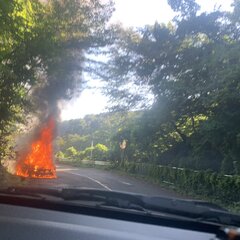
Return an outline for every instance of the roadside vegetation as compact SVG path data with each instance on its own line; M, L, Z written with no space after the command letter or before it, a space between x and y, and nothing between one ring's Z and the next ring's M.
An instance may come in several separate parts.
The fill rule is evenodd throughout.
M0 167L0 188L5 188L15 186L22 186L26 184L28 180L20 178L7 172L1 165Z

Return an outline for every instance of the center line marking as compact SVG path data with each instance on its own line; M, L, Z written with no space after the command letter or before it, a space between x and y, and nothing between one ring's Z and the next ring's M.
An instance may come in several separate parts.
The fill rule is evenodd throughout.
M89 177L76 173L68 172L71 174L81 176L89 179L97 183L106 189L110 191L111 191L113 190L99 181L93 178Z

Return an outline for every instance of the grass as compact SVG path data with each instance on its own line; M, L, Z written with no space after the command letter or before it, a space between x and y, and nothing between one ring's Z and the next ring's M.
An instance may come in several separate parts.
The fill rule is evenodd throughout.
M2 167L0 167L0 188L5 188L15 186L13 187L20 186L24 186L26 184L26 180L20 177L13 175L9 173Z

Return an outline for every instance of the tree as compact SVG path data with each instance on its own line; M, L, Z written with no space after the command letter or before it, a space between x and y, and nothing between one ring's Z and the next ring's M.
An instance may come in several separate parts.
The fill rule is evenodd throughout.
M199 13L199 7L194 0L179 1L175 0L169 0L171 7L180 14L172 22L166 25L157 23L152 26L146 26L142 29L136 30L118 28L115 32L116 40L109 54L109 62L100 68L102 79L108 83L107 93L116 100L117 105L126 109L147 106L142 101L149 91L154 97L154 103L145 114L151 116L145 123L148 130L144 132L147 137L141 137L141 145L149 152L154 152L153 159L165 151L172 152L179 147L187 149L185 158L194 159L191 168L210 168L220 171L221 165L228 166L226 171L229 172L229 166L233 166L233 162L238 162L239 156L237 141L239 130L238 123L240 114L239 109L239 65L240 61L238 53L240 49L239 38L240 37L238 11L239 13L239 1L234 1L234 13L216 11L209 13ZM142 127L136 133L141 136ZM145 144L143 139L148 139ZM135 88L139 91L131 90Z

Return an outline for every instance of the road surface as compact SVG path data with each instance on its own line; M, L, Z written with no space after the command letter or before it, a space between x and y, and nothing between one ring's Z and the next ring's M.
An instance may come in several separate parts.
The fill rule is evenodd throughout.
M31 186L40 187L54 187L63 188L68 187L89 188L93 188L102 189L110 191L120 191L136 193L144 194L149 195L158 195L168 197L172 197L185 198L178 194L173 191L165 189L157 185L146 182L141 179L137 179L133 177L124 175L111 171L104 170L91 168L80 168L68 166L58 165L57 168L57 179L33 179L29 180L27 185Z

